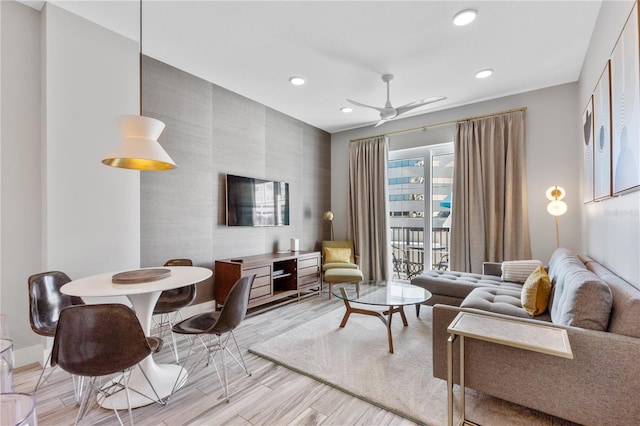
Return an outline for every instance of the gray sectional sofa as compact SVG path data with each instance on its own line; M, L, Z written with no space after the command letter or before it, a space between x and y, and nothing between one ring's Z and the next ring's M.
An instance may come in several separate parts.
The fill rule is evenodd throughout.
M488 265L493 271L485 271L485 275L435 271L430 271L413 279L411 283L429 289L433 295L433 376L447 380L447 327L461 310L537 324L553 325L567 330L575 359L565 359L548 355L470 339L465 342L466 363L465 382L468 387L506 400L584 425L640 425L640 290L588 257L574 255L565 249L557 249L550 258L548 270L553 285L548 312L532 318L522 307L520 300L521 283L503 282L499 276L491 276L487 272L499 273L499 265ZM458 348L454 348L454 366L458 365ZM458 372L455 368L454 380L458 381Z

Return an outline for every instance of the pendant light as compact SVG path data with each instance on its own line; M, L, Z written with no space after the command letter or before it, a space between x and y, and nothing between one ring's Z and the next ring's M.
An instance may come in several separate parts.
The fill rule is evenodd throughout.
M175 163L162 147L157 140L165 128L165 124L159 120L142 115L142 64L143 60L142 49L142 0L140 0L140 28L139 51L139 89L140 115L125 115L118 117L118 123L124 137L120 143L101 162L109 166L129 169L150 171L155 170L169 170L177 167Z

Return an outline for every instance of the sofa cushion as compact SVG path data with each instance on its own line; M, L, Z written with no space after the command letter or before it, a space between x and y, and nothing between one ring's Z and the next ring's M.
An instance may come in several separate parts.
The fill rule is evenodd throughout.
M361 281L363 280L363 274L359 269L337 268L326 270L323 276L325 282L330 282L334 283L338 282Z
M520 283L524 283L531 274L537 267L542 266L542 262L538 260L520 260L516 261L506 261L502 262L502 280L507 281Z
M566 267L569 263L579 267L583 263L568 250L564 248L557 248L553 253L550 259L549 264L549 268L548 272L551 282L555 285L558 281L562 281L561 277L563 272L567 271Z
M524 318L531 318L528 312L522 307L521 300L521 290L514 288L479 287L473 290L463 301L460 307L478 309L484 311ZM535 318L545 321L550 321L549 313L545 313Z
M344 269L359 269L358 265L352 263L338 262L335 262L331 263L324 263L322 266L323 271L325 271L331 269L339 268Z
M608 326L612 303L612 294L608 286L592 272L587 270L580 260L573 256L578 265L569 257L562 260L563 267L557 276L557 280L553 286L550 313L552 322L556 324L585 328L602 331L606 331Z
M464 299L475 287L506 287L516 288L519 292L521 286L517 284L507 283L503 282L499 277L462 272L450 271L428 270L415 277L411 280L411 284L419 286L428 290L434 295L446 295L453 298Z
M608 331L633 337L640 338L640 328L638 324L640 320L640 290L618 276L600 264L588 258L582 259L586 264L587 269L598 275L609 287L612 293L612 304L609 322Z
M540 266L533 271L524 283L521 293L521 301L523 309L528 312L531 316L536 316L542 314L547 310L549 298L551 290L551 283L544 267Z

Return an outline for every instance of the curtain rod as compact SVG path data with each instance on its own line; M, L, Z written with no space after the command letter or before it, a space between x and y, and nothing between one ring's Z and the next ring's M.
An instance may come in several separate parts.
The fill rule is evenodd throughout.
M350 142L355 142L363 140L372 138L388 136L422 130L425 130L429 128L458 123L461 122L501 115L507 114L520 111L526 111L528 107L522 107L520 108L512 109L504 111L497 112L460 119L447 121L433 124L425 125L413 128L390 132L377 135L370 136L353 139L350 140Z

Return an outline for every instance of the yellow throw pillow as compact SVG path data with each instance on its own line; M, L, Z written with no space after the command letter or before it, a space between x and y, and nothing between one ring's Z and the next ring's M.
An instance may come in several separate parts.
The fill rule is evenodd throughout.
M547 310L551 288L551 283L548 275L544 267L540 266L533 271L526 280L521 291L521 302L522 306L530 315L534 316L543 314Z
M324 263L351 263L351 248L339 248L325 247L324 256Z

